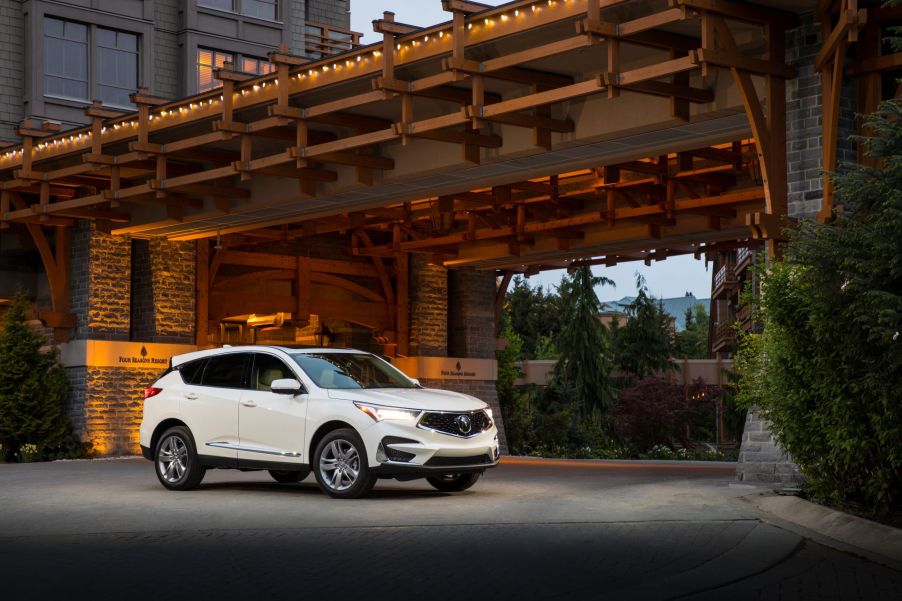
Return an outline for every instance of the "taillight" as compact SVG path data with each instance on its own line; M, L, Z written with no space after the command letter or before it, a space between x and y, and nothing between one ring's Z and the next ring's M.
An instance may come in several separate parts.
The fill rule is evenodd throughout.
M145 400L149 398L157 395L162 392L163 388L149 387L144 388L144 398Z

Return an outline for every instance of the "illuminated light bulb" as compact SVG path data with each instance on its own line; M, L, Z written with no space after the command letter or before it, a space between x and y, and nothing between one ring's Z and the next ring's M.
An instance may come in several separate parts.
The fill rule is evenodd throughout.
M356 58L356 61L359 62L360 62L362 57L359 54Z
M380 52L378 51L373 51L373 55L374 57L378 57L380 56Z
M263 82L260 86L265 88L267 84L267 82Z
M490 21L487 17L486 19L485 17L484 22L485 25L489 25Z
M535 12L537 9L535 5L532 5L531 8L532 12Z
M345 66L349 66L351 65L351 61L350 60L346 60L345 65Z
M470 30L472 29L473 25L471 22L470 25L469 23L467 29Z
M401 45L400 44L396 44L396 50L400 50L401 49Z
M322 68L323 71L328 71L329 67L326 65L325 64Z
M444 31L440 31L438 35L439 35L439 38L442 38L444 35Z
M308 71L309 75L313 75L313 73L314 73L312 69L311 69Z
M261 87L257 84L254 84L253 87L254 91L258 91L260 88Z
M509 17L505 14L504 14L500 16L502 21L507 21Z
M514 11L514 15L517 16L519 16L520 12L519 14L519 9L518 9Z
M429 41L429 37L428 35L424 37L424 42L428 42Z

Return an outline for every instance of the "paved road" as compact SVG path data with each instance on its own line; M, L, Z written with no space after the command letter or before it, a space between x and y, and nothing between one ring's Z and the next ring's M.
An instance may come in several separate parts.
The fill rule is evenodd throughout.
M143 459L0 466L0 598L13 600L66 599L365 599L513 599L689 599L693 600L796 599L902 600L902 573L827 547L772 524L750 504L738 498L752 491L730 486L732 468L679 465L533 463L501 465L465 494L438 494L424 482L381 482L369 499L337 502L322 495L311 480L295 485L276 485L265 473L209 472L200 490L184 493L167 492L157 483L150 464Z

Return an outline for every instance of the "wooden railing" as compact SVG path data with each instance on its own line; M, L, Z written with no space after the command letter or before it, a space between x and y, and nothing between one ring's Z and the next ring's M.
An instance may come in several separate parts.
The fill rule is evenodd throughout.
M734 284L738 281L734 265L727 263L722 266L714 276L714 282L712 294L714 298L717 298L724 289Z
M738 249L737 248L736 269L737 271L741 271L752 259L754 255L754 250L747 247L743 247Z
M305 21L305 53L308 58L317 59L351 50L360 46L361 33L341 28L309 21Z
M737 339L737 333L734 327L735 321L715 322L713 330L712 351L717 352L727 348Z

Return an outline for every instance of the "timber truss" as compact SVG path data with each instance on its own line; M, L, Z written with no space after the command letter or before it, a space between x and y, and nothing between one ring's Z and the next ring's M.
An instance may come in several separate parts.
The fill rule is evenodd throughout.
M381 291L359 296L385 306L385 319L372 326L392 333L403 350L407 262L410 253L424 253L445 266L528 272L586 261L652 260L683 252L697 253L751 238L776 240L786 213L785 80L795 75L784 63L784 32L797 24L794 13L733 0L520 0L495 8L460 0L443 0L452 21L423 29L396 22L390 12L374 24L384 41L313 63L280 50L269 54L276 72L257 77L227 69L218 71L221 89L173 102L139 91L131 97L138 112L123 115L96 104L86 110L92 125L60 133L26 122L19 130L23 143L0 154L0 226L63 232L79 218L108 233L187 240L221 237L227 240L226 258L298 280L297 292L283 303L301 312L314 310L308 284L312 281L353 289L323 265L293 257L253 261L231 246L328 234L349 236L349 265L375 264ZM199 292L199 307L210 306L212 318L246 309L218 301L214 259L207 244L200 244L198 269L209 288ZM48 272L65 280L65 233L42 251ZM686 128L684 138L625 143L649 133L636 120ZM62 330L69 325L67 284L62 284L46 323ZM457 176L470 166L505 165L505 175L485 173L468 182ZM742 123L728 130L703 126L738 114ZM578 158L556 154L590 147L601 150ZM543 153L555 161L518 168ZM430 185L403 186L424 173ZM446 148L460 149L449 161Z

